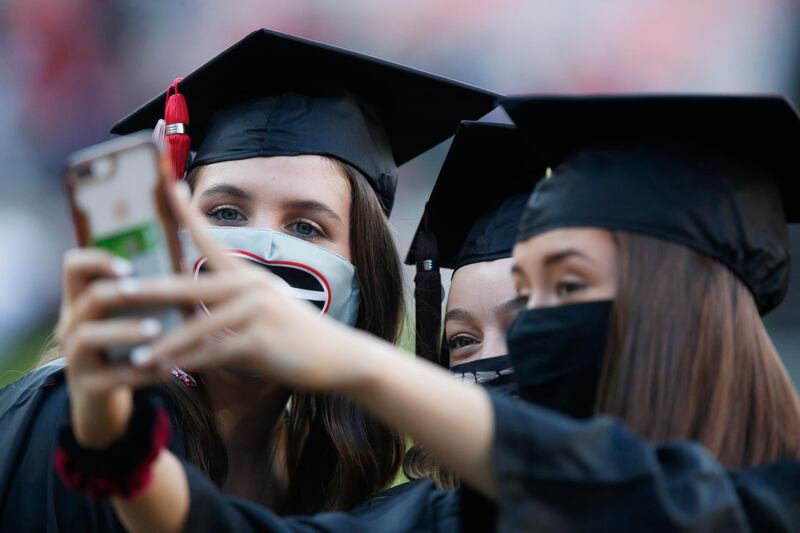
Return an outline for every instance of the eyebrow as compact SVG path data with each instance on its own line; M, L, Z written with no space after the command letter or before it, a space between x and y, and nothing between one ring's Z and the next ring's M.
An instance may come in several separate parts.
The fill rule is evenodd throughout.
M284 203L284 207L290 209L315 211L342 224L343 222L339 215L335 211L325 204L321 202L313 200L291 200Z
M205 198L217 195L227 195L236 197L247 200L251 200L255 197L250 193L236 186L228 184L219 184L208 188L200 194L200 198Z
M495 315L502 315L510 313L514 313L518 311L525 306L527 301L527 297L519 295L507 301L496 306L494 310Z
M547 267L573 256L577 256L592 262L596 262L592 258L576 249L568 249L552 254L546 257L544 261L544 266Z
M466 322L475 321L474 315L470 312L464 309L459 308L455 308L447 312L445 316L445 322L452 320L454 320Z

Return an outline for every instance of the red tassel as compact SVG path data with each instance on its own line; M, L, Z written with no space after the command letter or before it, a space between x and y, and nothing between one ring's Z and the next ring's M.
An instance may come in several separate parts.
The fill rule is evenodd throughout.
M178 90L178 85L182 78L176 78L167 91L164 118L166 125L166 144L174 170L174 177L177 181L183 178L189 155L191 144L191 139L187 132L189 121L188 107L185 98Z

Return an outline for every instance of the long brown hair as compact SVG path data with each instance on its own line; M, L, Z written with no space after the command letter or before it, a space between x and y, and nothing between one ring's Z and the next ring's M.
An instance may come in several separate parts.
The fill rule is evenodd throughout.
M454 490L460 486L460 479L451 472L443 467L433 456L418 444L414 444L407 451L403 459L403 473L410 480L432 479L438 489Z
M725 465L746 467L785 458L800 458L800 400L766 331L751 294L733 272L715 260L681 245L649 237L623 232L615 232L619 259L618 286L596 403L596 412L616 415L634 430L656 443L674 439L690 439L701 443Z
M296 390L292 398L292 407L286 420L288 487L281 507L284 512L295 514L348 509L389 484L394 478L400 466L405 448L404 439L398 434L387 429L351 402L337 395L316 395ZM402 272L401 265L386 217L374 192L363 175L352 166L335 160L330 160L347 177L351 191L351 223L350 231L351 257L357 273L361 290L361 297L356 327L392 342L397 340L403 320Z
M270 456L285 458L285 478L280 483L272 471L265 472L264 477L275 481L282 488L274 498L272 510L280 514L295 514L349 509L390 484L395 478L403 457L406 442L400 435L387 429L349 401L335 395L317 395L295 390L290 399L291 407L270 435ZM388 222L375 193L364 176L351 165L328 159L348 181L351 193L350 233L351 255L360 284L360 307L356 327L391 342L396 342L403 321L404 309L401 265ZM220 487L227 476L228 459L227 453L202 387L190 388L175 379L160 387L174 411L185 436L187 458ZM55 347L46 351L39 365L59 356ZM192 186L197 177L196 171L186 178Z

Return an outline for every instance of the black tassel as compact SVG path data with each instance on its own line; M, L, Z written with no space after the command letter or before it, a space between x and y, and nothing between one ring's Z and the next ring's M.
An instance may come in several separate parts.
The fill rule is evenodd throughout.
M442 292L442 288L438 260L438 247L435 236L428 231L422 231L417 237L415 247L417 272L414 279L415 286L416 350L417 355L445 368L449 367L449 362L443 356L440 343Z

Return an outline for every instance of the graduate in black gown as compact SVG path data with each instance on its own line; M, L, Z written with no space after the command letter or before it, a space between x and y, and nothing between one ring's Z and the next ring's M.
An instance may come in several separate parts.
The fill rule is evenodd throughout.
M786 220L796 220L790 193L795 184L786 177L799 167L788 147L798 140L799 119L783 100L770 98L585 100L546 100L540 124L570 126L548 150L556 170L547 172L524 215L521 236L514 252L518 288L525 296L543 298L513 323L508 340L521 396L541 406L531 405L461 383L434 365L416 362L388 344L318 316L308 306L286 297L267 274L231 260L183 209L183 219L200 247L218 269L233 274L245 286L256 280L272 302L257 319L263 335L245 327L237 338L224 338L212 354L190 350L198 336L222 331L232 324L218 316L202 317L153 344L153 358L195 368L231 364L263 373L295 387L338 392L357 402L382 420L413 437L462 480L498 503L502 530L684 530L703 531L796 530L798 522L795 424L789 416L798 401L775 354L755 371L734 373L746 381L731 398L742 401L731 414L765 413L749 424L769 424L768 416L782 417L785 432L775 435L760 431L746 439L726 434L723 450L703 440L707 435L658 438L618 418L602 416L579 420L597 410L599 368L609 361L602 352L614 332L603 319L621 307L614 283L617 272L606 259L615 255L612 220L647 240L658 230L660 253L649 254L653 276L676 266L674 253L684 253L695 275L707 268L726 282L745 318L724 331L745 335L763 327L757 313L778 305L786 287ZM164 450L153 459L154 478L138 500L124 502L116 508L126 518L153 520L151 494L172 485L170 514L207 519L199 522L222 528L270 523L254 505L227 500L195 471ZM530 255L543 246L541 239L560 235L555 244L571 244L548 264L580 254L608 268L569 269L548 279L549 290L537 291ZM418 483L389 503L396 517L424 518L418 523L434 530L447 522L430 496L443 494ZM549 151L565 144L577 132L598 132L612 123L627 135L651 131L656 144L605 135L598 149L589 137L565 152ZM354 517L336 513L292 522L322 528L318 520L333 520L344 528ZM692 234L720 241L676 245L680 228L709 230ZM221 287L219 279L200 279L189 297L208 296ZM677 124L703 137L695 152L685 138L675 145ZM377 503L364 512L384 529L395 525ZM671 276L668 297L695 298L683 289L679 271ZM765 333L751 346L753 355L771 354ZM152 303L152 285L144 284L131 301ZM752 132L771 141L755 159ZM561 230L591 231L594 236L582 244ZM597 113L597 124L579 123L597 105L613 114ZM757 386L767 381L767 401L747 390L748 382ZM669 329L668 347L692 335ZM560 202L579 201L573 210L549 209ZM321 341L302 333L313 320ZM741 452L737 467L725 454L738 447ZM728 344L713 354L728 357L737 346ZM569 304L585 288L589 299ZM714 393L701 407L714 410ZM190 498L178 489L188 480ZM619 242L630 245L630 236L616 235ZM650 400L637 396L632 408ZM743 262L756 250L757 262ZM623 195L628 199L623 206L613 203ZM718 145L709 143L712 134L719 135ZM653 420L670 414L653 411ZM555 198L541 203L543 193Z
M800 119L782 98L668 97L611 98L533 98L508 101L509 114L523 127L533 119L531 144L553 163L531 198L514 253L517 288L530 301L510 329L508 341L520 394L530 404L455 382L443 370L410 360L376 340L342 334L328 322L320 325L335 343L318 349L300 337L265 340L258 358L230 352L231 361L247 361L297 386L335 390L350 397L388 423L410 434L447 468L498 505L500 530L591 530L792 531L798 528L798 399L758 317L780 303L788 282L787 221L798 220L795 146L800 136ZM655 350L658 371L644 368L644 377L675 376L647 381L647 392L621 396L617 406L603 395L614 389L607 379L634 369ZM187 340L174 339L155 349L167 360L212 364L180 352ZM634 337L620 347L611 344L626 322L639 318L650 335ZM281 317L303 322L302 310L284 308ZM632 347L641 358L627 358L625 367L612 364ZM636 304L640 310L626 318L613 314ZM676 424L660 433L652 429L672 418ZM626 295L626 283L636 281L634 295ZM288 352L296 366L284 367ZM661 287L659 295L644 292ZM677 315L666 311L677 304Z
M795 148L800 139L800 119L783 98L713 97L521 97L504 101L504 108L553 167L531 195L514 251L514 275L518 290L530 300L508 332L508 343L521 395L527 401L580 418L604 414L584 422L556 416L549 409L524 408L498 397L495 401L495 430L492 460L503 529L540 526L548 530L619 530L796 531L800 526L800 401L759 318L783 300L789 283L789 247L787 222L800 222L800 161ZM559 280L549 295L546 289L553 279Z
M510 359L506 353L504 331L519 310L510 277L510 258L520 219L531 190L545 169L527 149L527 142L512 125L466 121L461 123L446 157L408 254L407 263L421 263L434 256L435 266L454 270L446 308L444 341L441 345L442 361L449 361L449 371L465 383L477 383L500 394L517 395ZM244 506L241 501L225 498L199 476L190 477L192 504L188 519L191 529L230 530L246 527L268 527L291 532L301 526L349 531L488 531L494 527L497 512L493 504L467 487L462 487L427 454L418 448L411 448L403 467L411 481L378 494L350 512L280 520L254 506ZM475 194L488 177L493 176L493 189L479 196ZM441 287L436 287L433 305L440 305ZM440 490L443 486L457 490Z
M344 50L261 29L237 43L114 127L119 134L154 127L167 106L165 140L179 176L188 165L188 178L207 204L213 187L222 207L206 206L208 224L250 228L213 228L226 247L262 254L261 266L287 260L315 265L329 283L326 288L308 286L314 279L297 279L297 272L276 272L290 287L295 283L322 314L393 341L400 327L402 294L398 262L386 220L393 203L398 166L450 136L464 116L476 118L494 107L495 94L425 73ZM52 468L57 430L69 421L70 409L62 362L56 362L26 376L0 392L0 530L109 530L121 527L108 504L67 489ZM305 445L294 449L295 480L287 494L267 494L256 501L276 501L282 513L351 507L393 480L405 445L403 440L344 402L294 394L292 417L299 417L304 406L312 406L309 425L298 428ZM172 420L171 451L222 486L235 485L227 479L243 455L225 447L237 443L235 431L230 443L220 434L210 409L201 405L211 395L212 375L198 377L178 369L165 390L151 393ZM281 227L257 227L243 221L246 200L253 220L260 208L252 197L276 197L279 191L271 184L261 191L257 175L269 173L273 184L283 178L280 173L298 175L292 214ZM344 231L334 230L321 237L324 201L314 182L341 180L345 208L333 207L334 215L344 220ZM290 392L226 371L224 383L234 383L242 395L253 391L252 404L264 403L264 394L277 396L278 414ZM109 277L126 274L125 267L105 256L93 258L98 275ZM350 477L350 487L342 487L343 454L363 461L361 473ZM252 485L271 473L249 476L266 465L260 464L239 468ZM335 432L354 427L357 439L337 444ZM187 166L185 149L190 147L196 154ZM219 176L228 176L226 190L219 189ZM373 275L357 279L362 267ZM260 168L278 160L283 167ZM335 247L349 238L350 247ZM338 484L333 492L324 483ZM85 282L73 292L82 293ZM200 258L188 257L195 266Z
M438 335L442 324L436 323L434 344L441 354L439 360L462 382L479 384L500 394L517 395L512 365L505 346L505 330L519 311L520 300L516 297L510 276L511 254L521 217L531 190L544 171L542 164L528 148L528 142L513 125L463 121L455 135L410 247L406 262L423 267L426 261L432 261L435 269L445 268L454 270L446 305L443 343ZM348 530L369 530L372 526L384 531L491 531L496 520L496 509L492 502L464 486L419 447L413 447L406 456L403 469L411 481L379 494L348 513L288 520L281 525L288 530L302 523L319 528L323 524ZM197 477L190 482L193 503L189 515L191 525L214 523L216 529L232 530L244 523L240 515L248 512L252 525L261 522L278 528L279 521L251 507L244 511L240 502L224 499ZM441 305L442 288L436 283L432 301L421 302L429 308ZM477 196L488 178L495 186ZM425 332L418 327L417 339L425 341ZM417 322L431 317L418 313Z

